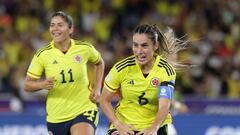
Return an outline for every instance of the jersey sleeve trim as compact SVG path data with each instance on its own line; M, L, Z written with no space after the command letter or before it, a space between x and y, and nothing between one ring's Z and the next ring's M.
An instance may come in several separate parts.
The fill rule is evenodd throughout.
M28 71L27 74L28 75L34 78L39 79L40 77L40 75L37 75L32 73Z
M53 49L52 48L52 46L50 42L49 44L48 44L42 48L37 51L35 55L38 57L39 57L41 53L47 50Z
M107 90L114 93L117 92L117 89L114 89L109 86L105 81L104 84L104 85Z
M100 60L100 55L99 53L97 60L93 62L93 64L97 64Z
M160 59L160 60L158 64L158 67L163 67L166 71L168 75L168 76L175 75L176 74L174 70L170 64L166 61L161 58Z
M86 41L72 40L75 44L76 45L85 45L91 48L93 45L90 43Z
M131 56L127 58L123 60L122 60L115 65L114 67L116 68L117 72L119 72L125 68L129 66L133 66L136 65L135 58L135 56Z

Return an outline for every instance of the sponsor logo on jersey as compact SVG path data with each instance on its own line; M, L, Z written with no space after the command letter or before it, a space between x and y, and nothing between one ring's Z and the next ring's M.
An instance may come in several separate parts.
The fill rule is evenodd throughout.
M134 80L131 80L127 83L133 85L134 85Z
M159 79L156 77L155 77L151 79L151 85L155 87L157 87L159 84Z
M58 63L55 59L52 64L58 64Z

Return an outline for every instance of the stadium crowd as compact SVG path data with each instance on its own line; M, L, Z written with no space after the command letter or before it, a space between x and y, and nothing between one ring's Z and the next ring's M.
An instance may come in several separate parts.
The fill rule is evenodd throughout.
M218 98L222 97L232 99L240 98L240 4L239 0L162 0L155 0L153 1L143 0L63 0L0 0L0 93L12 93L14 96L23 101L25 97L21 97L22 86L26 72L33 54L39 48L46 44L49 39L48 31L49 17L56 11L62 10L70 14L76 22L75 27L75 34L79 39L91 41L101 53L106 65L106 70L109 70L114 63L124 57L131 53L131 44L132 29L139 24L148 23L156 24L161 28L168 26L174 29L176 36L180 38L188 38L191 40L189 49L181 52L178 58L184 62L192 63L192 68L178 72L177 84L176 90L184 96L200 96L214 98Z

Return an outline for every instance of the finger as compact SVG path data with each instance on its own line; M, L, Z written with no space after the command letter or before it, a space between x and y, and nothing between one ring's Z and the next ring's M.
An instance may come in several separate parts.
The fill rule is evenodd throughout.
M49 90L53 88L52 87L49 86L45 89Z
M95 95L93 98L94 102L97 102L98 101L98 97Z
M96 102L94 98L92 95L92 93L89 97L89 98L93 103L97 103Z
M89 96L90 99L94 98L93 97L92 92Z
M98 103L100 99L99 96L95 96L94 99L95 102Z
M54 84L52 83L47 85L49 86L47 87L53 88Z
M47 82L47 86L52 87L54 86L54 82Z
M46 79L48 82L54 82L55 81L55 77L50 77Z
M52 87L54 86L54 83L50 82L49 83L48 81L47 86Z
M94 99L95 95L93 92L90 94L91 99Z
M129 129L137 131L135 130L137 130L134 126L130 125L128 125Z
M135 134L134 131L131 130L127 132L128 134L129 135L134 135Z
M144 133L142 130L141 132L139 132L135 135L143 135Z

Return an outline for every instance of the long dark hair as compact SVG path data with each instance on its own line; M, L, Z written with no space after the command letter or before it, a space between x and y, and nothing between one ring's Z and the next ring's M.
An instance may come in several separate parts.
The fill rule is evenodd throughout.
M62 11L58 11L56 12L52 15L51 19L56 16L61 16L68 24L69 28L72 28L73 26L73 20L71 16L66 13Z

